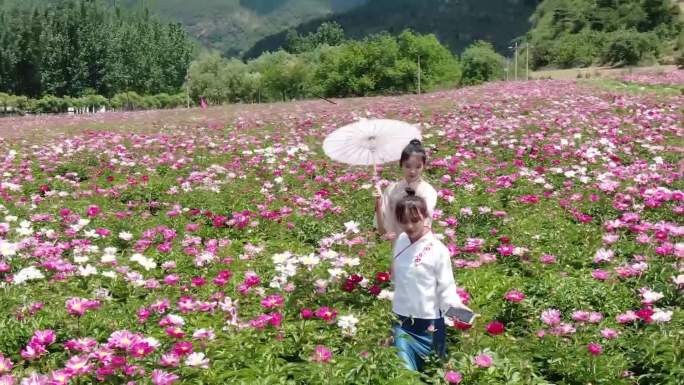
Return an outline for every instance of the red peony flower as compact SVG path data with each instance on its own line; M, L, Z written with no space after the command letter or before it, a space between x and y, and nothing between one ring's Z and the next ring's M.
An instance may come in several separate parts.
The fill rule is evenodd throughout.
M505 327L503 323L495 320L495 321L490 322L486 327L486 332L493 336L502 334L505 330Z
M384 283L389 281L390 279L390 274L387 272L379 272L377 273L376 274L376 281L379 283Z

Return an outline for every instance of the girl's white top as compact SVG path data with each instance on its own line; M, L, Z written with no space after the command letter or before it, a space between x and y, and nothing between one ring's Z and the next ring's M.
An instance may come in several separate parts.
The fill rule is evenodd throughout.
M412 244L405 232L399 236L394 247L391 276L394 284L394 293L392 307L395 313L403 316L427 319L435 319L443 317L449 307L462 305L461 300L457 293L452 268L449 250L430 232Z
M437 201L437 192L430 184L422 179L409 185L403 178L401 181L391 183L383 192L381 199L381 208L380 212L382 216L385 231L389 233L393 231L397 236L403 232L396 218L395 211L396 205L403 197L407 195L405 190L408 186L415 190L417 196L422 197L426 202L428 213L425 225L429 227L432 222L432 217Z

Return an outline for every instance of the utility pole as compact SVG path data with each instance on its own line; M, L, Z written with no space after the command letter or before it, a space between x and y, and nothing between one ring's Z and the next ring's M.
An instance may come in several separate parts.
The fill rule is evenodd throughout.
M508 59L505 57L503 57L503 72L504 70L503 80L506 81L508 80L508 72L507 74L508 68Z
M530 46L528 42L525 44L526 50L526 80L529 80L529 49L534 47Z
M516 82L518 80L517 76L518 68L518 50L517 52L518 47L518 43L516 41L515 46L515 66L514 65L515 78Z
M189 91L190 75L188 71L186 74L186 108L189 109L190 107L190 96Z
M514 50L514 80L518 80L517 76L518 58L518 42L516 41L513 46L509 46L508 48Z
M418 55L418 77L417 75L418 81L418 95L422 94L421 93L421 72L420 59L420 55Z

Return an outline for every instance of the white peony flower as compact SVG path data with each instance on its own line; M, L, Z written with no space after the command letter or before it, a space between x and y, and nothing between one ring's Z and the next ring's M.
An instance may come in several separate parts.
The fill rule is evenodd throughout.
M344 231L348 232L355 233L353 234L359 233L359 223L354 221L351 221L344 223L346 230Z
M0 256L9 257L16 256L17 246L15 243L11 243L6 241L0 240Z
M205 354L201 352L193 352L186 357L185 362L186 365L192 367L197 367L207 369L209 366L209 359L205 357Z
M673 311L665 311L661 309L655 308L654 313L651 317L651 318L654 322L659 323L670 322L672 318L673 314Z
M354 336L357 330L356 325L360 320L353 315L347 315L345 316L339 317L337 324L342 330L343 334L347 336Z
M79 275L85 277L92 275L97 274L97 269L93 266L89 264L84 267L85 266L79 266L78 271L79 269Z
M130 232L123 231L118 234L119 238L126 241L130 241L131 240L133 236Z
M18 285L22 284L27 281L34 280L43 279L44 277L40 270L33 266L31 266L21 270L15 275L13 280L14 284Z
M300 258L300 263L310 269L316 266L320 263L320 258L314 254L312 253L308 255Z

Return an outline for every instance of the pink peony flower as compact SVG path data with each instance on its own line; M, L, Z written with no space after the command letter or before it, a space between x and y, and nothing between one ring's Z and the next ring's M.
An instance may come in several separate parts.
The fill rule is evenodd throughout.
M540 262L543 264L552 264L556 263L556 257L553 255L547 254L540 256Z
M459 372L450 370L446 372L444 377L445 381L446 381L451 384L457 384L461 382L463 378L462 374Z
M96 300L90 300L82 298L70 298L65 303L67 311L70 314L79 317L83 316L88 310L96 309L100 307L100 302Z
M166 327L165 332L166 334L174 338L178 338L179 339L184 337L185 333L179 327L175 326L171 326L167 328Z
M20 353L21 357L27 360L34 360L42 356L48 352L42 344L29 343L24 349L22 349Z
M470 299L470 295L468 292L468 291L461 287L457 287L456 290L457 295L458 295L461 300L462 303L467 305L469 303Z
M169 373L159 369L154 369L151 374L151 379L154 385L171 385L179 379L179 376L175 375L176 374Z
M64 346L67 350L77 352L75 351L82 352L90 352L94 350L97 345L97 341L91 338L85 337L81 338L69 340L64 343Z
M599 269L595 269L592 273L592 277L598 280L602 281L606 280L610 277L610 273L604 270Z
M284 300L282 296L275 294L277 295L270 295L266 297L261 301L261 305L265 308L268 309L282 306L284 302Z
M159 363L161 366L168 367L177 367L180 363L180 356L172 352L170 353L164 354L160 359Z
M38 330L34 332L34 335L29 342L33 343L38 344L45 346L47 346L55 342L56 336L54 330Z
M13 367L13 364L11 360L5 357L0 353L0 375L7 374L5 373L10 373Z
M111 348L115 348L123 350L128 350L135 344L141 341L142 337L139 335L126 330L122 330L120 331L116 331L111 334L108 340L108 346Z
M131 356L138 358L142 358L153 352L156 349L146 341L139 341L131 346L128 351Z
M337 313L334 309L333 309L326 306L320 308L315 312L315 316L326 321L331 321L336 317Z
M587 322L589 319L590 313L586 311L582 311L580 310L581 311L576 311L572 313L571 318L576 321L581 322Z
M555 309L548 309L544 311L543 311L540 317L541 321L550 326L554 326L559 324L561 320L561 314L559 310Z
M50 375L50 380L49 385L67 385L74 374L68 369L59 370L53 371Z
M81 375L89 373L93 369L93 365L89 363L88 357L84 355L85 356L74 356L69 359L65 365L66 369L68 369L72 375Z
M309 319L313 317L314 316L314 312L310 309L306 308L302 308L300 312L300 315L302 319Z
M517 290L511 290L505 294L504 297L506 301L517 303L521 302L525 298L525 294Z
M317 345L311 358L312 362L326 363L330 361L332 357L332 352L324 346L322 345Z
M192 342L186 341L175 343L172 349L173 354L177 356L183 356L189 354L193 352L193 347Z
M597 356L600 355L603 351L603 349L601 345L596 343L590 343L587 345L587 349L593 356Z
M92 217L94 217L101 213L101 209L97 206L96 205L92 205L87 208L87 216Z
M473 363L479 367L484 368L488 368L492 366L493 362L493 361L492 357L486 354L480 354L473 358Z
M621 324L625 324L633 322L639 319L639 316L633 311L630 310L624 313L616 315L616 321Z
M601 333L602 337L609 340L617 338L619 335L620 334L616 331L612 329L608 328L603 328L605 329L602 329L600 333Z

